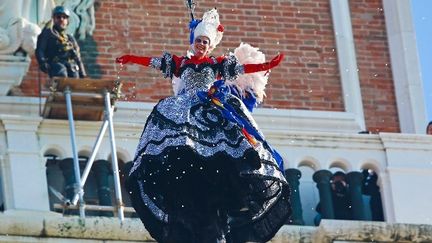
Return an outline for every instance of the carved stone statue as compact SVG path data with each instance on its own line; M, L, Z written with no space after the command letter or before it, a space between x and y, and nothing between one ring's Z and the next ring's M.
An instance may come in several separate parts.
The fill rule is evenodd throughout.
M60 5L61 5L70 10L72 12L71 13L69 17L69 23L66 31L67 31L68 34L75 35L76 32L80 24L80 19L78 15L76 14L75 10L79 4L80 4L81 0L55 0L57 6Z
M40 33L42 28L52 17L52 11L55 6L62 5L71 10L71 15L69 19L68 33L75 35L77 32L80 39L85 39L87 35L91 35L95 28L94 5L94 0L0 0L0 96L7 95L13 86L18 86L27 72L30 64L30 59L28 56L33 54L36 47L37 37Z
M81 18L81 22L78 30L79 38L79 39L84 40L87 34L92 35L95 28L95 17L94 0L82 0L80 4L78 6L76 11Z
M0 2L0 55L13 55L21 48L28 54L33 54L36 44L36 39L41 30L38 24L45 22L47 19L51 18L51 10L54 4L51 0L41 0L37 1L38 6L32 6L37 2L30 0L4 0ZM31 15L36 15L30 12L35 11L34 7L37 7L37 15L36 18L40 21L30 22Z
M95 0L55 0L56 5L61 5L72 11L71 15L69 18L69 24L66 32L73 35L78 34L79 39L83 40L88 35L92 35L95 28L94 4Z
M41 31L40 27L44 23L51 19L51 11L54 6L53 0L0 0L0 96L10 94L11 88L20 84L24 76L27 72L30 64L30 60L29 55L32 55L36 47L37 37Z

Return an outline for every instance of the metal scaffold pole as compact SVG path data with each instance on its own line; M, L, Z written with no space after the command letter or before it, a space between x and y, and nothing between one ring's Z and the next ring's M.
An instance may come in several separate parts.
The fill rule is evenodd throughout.
M112 118L113 114L111 106L110 97L110 93L107 91L105 91L105 112L106 120L108 120L109 135L110 139L111 149L112 155L111 160L113 173L115 190L116 196L116 202L117 206L118 214L120 221L124 221L124 211L123 207L124 207L122 199L120 179L118 165L116 146L114 133L113 120Z
M72 106L71 91L69 87L66 87L64 91L65 98L68 118L69 124L70 134L72 149L74 166L75 186L74 185L75 190L75 194L79 196L79 209L80 217L83 218L85 217L84 201L83 196L83 188L81 185L81 179L79 163L77 148L76 143L75 127L74 122Z

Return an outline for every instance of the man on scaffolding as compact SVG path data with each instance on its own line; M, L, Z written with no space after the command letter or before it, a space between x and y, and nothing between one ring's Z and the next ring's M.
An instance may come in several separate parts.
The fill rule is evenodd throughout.
M53 9L52 16L52 20L44 28L38 38L36 52L36 57L41 71L48 74L50 78L55 77L85 78L87 76L81 59L79 47L75 39L72 35L65 33L69 22L70 11L62 6L58 6Z

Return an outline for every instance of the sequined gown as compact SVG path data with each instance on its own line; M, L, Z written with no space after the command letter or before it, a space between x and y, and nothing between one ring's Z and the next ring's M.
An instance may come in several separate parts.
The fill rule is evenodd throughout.
M128 181L128 187L133 205L148 231L159 242L200 243L217 242L265 242L272 238L279 229L287 220L291 212L289 200L289 187L268 148L261 143L254 146L247 140L237 124L225 118L219 108L212 103L203 102L196 93L206 92L218 76L231 80L244 71L234 56L217 58L211 57L199 62L183 57L179 57L164 53L163 58L152 58L151 66L162 71L165 77L179 76L184 83L183 89L176 95L160 100L149 116L142 133ZM239 115L258 129L250 113L238 98L232 95L227 95L225 102L233 107Z

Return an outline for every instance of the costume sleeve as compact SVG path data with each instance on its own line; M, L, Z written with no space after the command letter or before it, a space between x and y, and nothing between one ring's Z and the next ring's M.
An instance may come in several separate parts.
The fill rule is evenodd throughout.
M259 64L244 64L244 73L253 73L262 71L266 71L271 69L275 67L280 64L284 57L284 54L281 53L275 57L269 62L267 62Z
M163 57L152 57L150 60L150 67L161 70L164 75L165 78L172 78L174 74L178 73L178 69L179 69L182 58L175 55L171 55L170 53L164 52L162 56Z
M239 60L234 55L230 55L222 58L217 58L218 61L220 65L220 72L222 76L225 80L232 80L236 79L239 75L244 73L244 66L240 64Z
M133 63L145 66L148 66L156 69L161 70L165 78L171 78L178 73L183 57L180 57L164 52L162 57L150 57L130 55L124 55L116 59L116 62L122 64Z
M37 41L37 46L35 52L35 53L38 63L41 68L45 66L47 62L47 60L45 52L47 48L48 43L47 30L48 29L44 28L41 34L38 36Z
M84 65L81 58L80 48L76 40L72 35L68 35L72 43L74 48L73 53L74 58L76 62L79 67L79 74L80 78L83 78L87 76Z

